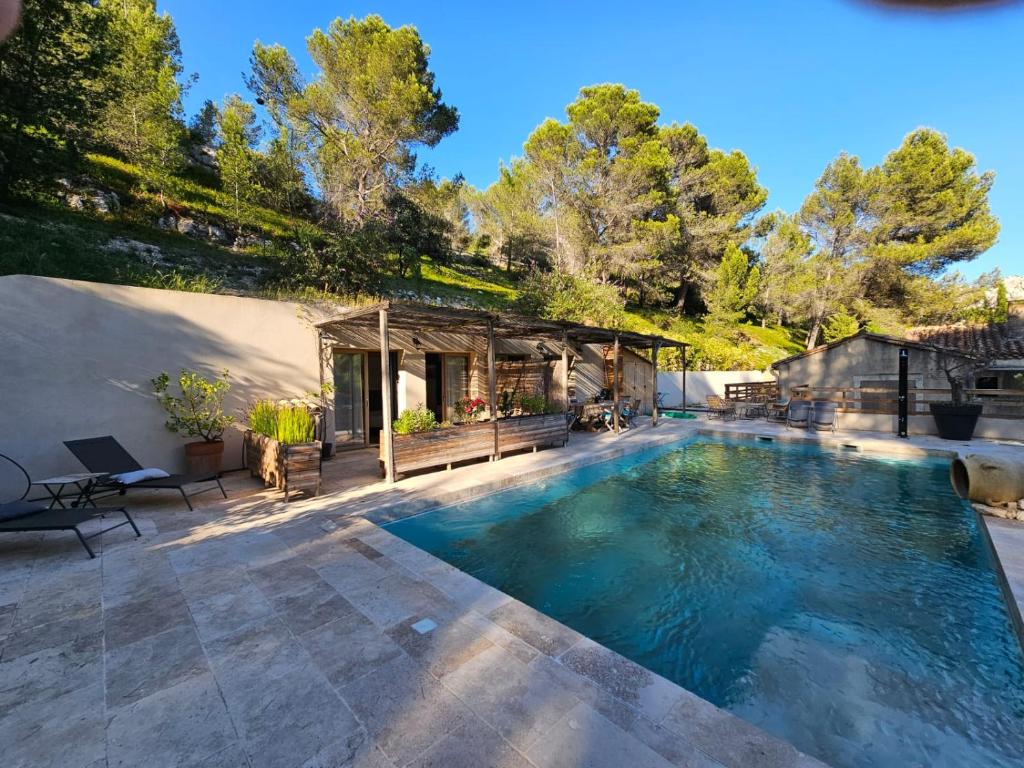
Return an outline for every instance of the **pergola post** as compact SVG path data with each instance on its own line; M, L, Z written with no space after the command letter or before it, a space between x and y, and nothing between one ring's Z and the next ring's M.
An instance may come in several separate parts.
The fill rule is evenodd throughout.
M394 373L391 369L388 318L387 308L380 308L379 313L379 325L381 357L383 424L381 433L385 468L385 481L390 484L395 482L395 467L393 437L393 409L392 398Z
M681 349L682 355L682 365L683 369L682 384L682 411L685 416L687 406L686 387L687 363L687 346L683 345Z
M494 439L494 447L492 460L500 460L499 429L498 420L495 343L494 324L493 320L487 320L487 353L489 408L493 425Z
M562 336L561 360L562 370L562 378L561 383L564 408L564 413L568 414L570 408L569 397L569 378L568 355L568 335L565 331Z
M660 348L660 342L655 341L652 346L652 362L654 383L652 404L652 427L657 426L658 420L658 356Z
M620 375L619 364L619 356L620 350L619 335L617 332L614 337L613 354L613 418L614 430L616 434L620 434L619 403L620 399L619 384Z

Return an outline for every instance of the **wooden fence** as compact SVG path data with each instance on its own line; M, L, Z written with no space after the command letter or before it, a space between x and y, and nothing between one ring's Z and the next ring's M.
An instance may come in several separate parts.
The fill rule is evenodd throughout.
M794 399L813 401L825 401L838 403L840 412L848 412L872 414L895 414L897 410L897 389L894 381L893 387L822 387L802 386L792 387L791 394ZM1024 418L1024 390L973 389L967 391L968 396L983 406L983 415L992 418ZM926 415L930 413L929 403L950 400L950 390L938 388L910 388L908 392L908 414L913 415Z
M733 401L754 401L777 400L779 396L779 389L777 381L770 381L735 383L725 383L725 399Z

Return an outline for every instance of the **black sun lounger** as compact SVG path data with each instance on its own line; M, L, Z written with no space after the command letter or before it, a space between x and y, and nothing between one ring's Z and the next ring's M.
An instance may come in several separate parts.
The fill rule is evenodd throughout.
M131 525L137 536L142 536L133 520L124 508L112 509L50 509L44 502L23 500L31 487L29 474L20 464L6 455L0 454L0 458L7 460L23 473L27 484L21 499L0 504L0 533L33 532L60 530L74 531L91 559L96 557L87 540L125 525ZM78 528L84 522L112 512L119 512L124 515L125 521L86 535Z
M89 491L87 501L96 498L95 493L106 491L123 494L130 488L165 489L179 491L189 509L193 509L190 498L218 488L226 499L227 495L217 474L195 475L173 474L167 477L146 479L128 483L120 482L115 475L142 470L142 465L123 448L112 435L78 440L64 441L65 445L90 472L105 473L111 476L99 479ZM198 491L186 493L185 486L205 482L216 483Z

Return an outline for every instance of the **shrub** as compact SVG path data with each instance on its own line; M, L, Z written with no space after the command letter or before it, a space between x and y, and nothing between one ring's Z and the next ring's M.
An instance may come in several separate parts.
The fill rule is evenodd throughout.
M453 409L459 421L472 421L486 409L487 405L485 401L480 398L464 397L454 403Z
M251 404L247 414L247 423L253 431L289 445L314 442L316 433L316 424L315 417L306 406L300 404L278 403L267 400L261 400Z
M519 401L519 407L523 414L542 414L548 412L548 404L543 395L535 394L525 394L520 396Z
M166 372L151 380L157 398L168 415L165 425L171 432L184 434L190 437L199 437L208 442L219 441L227 427L234 421L234 417L224 414L222 401L230 388L229 372L225 369L218 378L208 380L197 372L182 370L177 381L181 396L169 394L170 379Z
M548 319L598 325L604 327L621 327L625 321L624 302L615 286L561 273L537 273L532 274L524 281L520 298L517 303L517 310Z
M408 409L401 412L399 416L393 423L393 429L396 434L405 435L432 431L440 427L433 411L421 405L414 409Z

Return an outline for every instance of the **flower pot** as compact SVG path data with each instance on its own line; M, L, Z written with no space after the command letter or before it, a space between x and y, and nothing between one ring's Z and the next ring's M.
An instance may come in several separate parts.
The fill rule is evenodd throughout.
M970 454L965 457L954 459L950 467L950 478L952 486L959 497L992 506L1008 502L1015 502L1024 498L1024 460L1016 458Z
M942 439L965 441L972 438L977 422L982 412L983 404L975 403L967 403L959 405L951 403L930 403L929 406L939 434Z
M224 450L224 441L218 440L213 442L203 441L192 442L185 445L185 451L187 470L188 474L193 475L207 476L213 474L220 474Z

